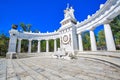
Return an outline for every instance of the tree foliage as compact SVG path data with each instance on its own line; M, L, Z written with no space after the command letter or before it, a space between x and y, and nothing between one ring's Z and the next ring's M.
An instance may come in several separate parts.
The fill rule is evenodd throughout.
M98 33L98 37L97 42L98 47L105 46L106 46L105 39L105 37L104 30L100 30Z
M120 15L119 15L110 23L112 30L112 31L115 36L115 33L120 33Z
M60 39L58 39L60 38L56 39L57 44L57 48L60 48Z
M9 38L4 34L0 34L0 56L6 56L6 54L8 50Z
M115 41L117 47L118 46L120 46L120 15L119 15L110 23L112 30ZM119 48L120 48L120 47L119 47Z
M21 43L21 52L28 52L28 43L29 45L28 40L22 40Z
M37 40L33 40L32 43L31 47L32 45L31 49L33 50L30 51L35 52L37 52L38 42Z
M46 51L46 42L47 41L43 40L41 42L41 51L44 52Z
M49 51L52 52L54 51L54 40L49 40Z
M106 44L105 37L104 30L100 30L98 33L97 38L97 44L98 50L106 50Z
M20 25L23 31L30 32L31 30L32 25L30 24L28 24L20 23Z
M89 32L85 32L82 34L83 44L84 50L90 50L90 39Z

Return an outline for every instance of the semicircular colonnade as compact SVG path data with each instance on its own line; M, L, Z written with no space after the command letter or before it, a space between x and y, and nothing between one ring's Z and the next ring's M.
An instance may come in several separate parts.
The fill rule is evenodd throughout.
M37 52L39 53L41 52L40 49L41 40L46 40L46 52L49 52L49 40L53 39L54 41L54 52L57 51L57 44L56 39L60 39L60 48L65 48L67 52L68 51L83 51L82 35L81 34L86 31L90 31L90 37L91 47L91 51L97 51L96 39L95 38L94 29L100 25L104 25L105 37L106 41L107 51L116 51L115 45L112 33L111 28L109 24L114 18L120 14L120 0L107 0L105 4L101 6L100 10L96 11L96 13L91 16L88 16L88 18L81 22L77 22L77 21L74 16L74 9L72 7L68 8L68 6L64 12L64 19L60 22L61 24L61 26L58 31L53 32L49 33L40 33L24 32L20 32L17 30L12 29L9 31L10 35L10 37L8 53L16 53L16 51L19 53L20 53L21 49L21 40L25 39L28 40L29 40L28 51L30 54L31 52L31 41L34 40L38 40L38 47ZM17 42L17 38L18 40L18 46L17 46L16 46ZM17 51L16 48L17 47Z

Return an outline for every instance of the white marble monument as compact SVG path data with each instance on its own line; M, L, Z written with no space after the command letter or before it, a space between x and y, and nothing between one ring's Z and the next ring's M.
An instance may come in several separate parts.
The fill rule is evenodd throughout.
M28 53L31 53L31 41L34 40L38 40L38 49L37 53L39 53L41 52L40 47L41 40L46 40L46 52L49 52L49 40L52 39L54 40L54 52L58 51L57 50L57 46L56 39L60 39L60 47L61 49L65 49L66 52L69 52L74 53L76 51L84 51L83 48L82 38L81 36L82 32L89 31L90 31L91 50L92 51L97 51L96 41L95 39L95 35L93 30L98 26L100 25L104 25L105 37L106 41L107 51L116 51L115 45L112 33L111 28L109 24L114 18L120 14L120 0L107 0L105 4L100 5L100 9L94 14L90 16L89 14L88 17L88 18L81 22L77 21L74 14L74 9L71 7L67 6L67 7L64 11L64 19L60 22L61 26L58 31L47 33L40 33L24 32L20 32L17 30L12 29L8 32L10 32L10 38L9 45L8 54L16 53L20 53L21 49L21 40L24 39L29 40L29 46ZM18 46L16 49L17 38L18 40Z

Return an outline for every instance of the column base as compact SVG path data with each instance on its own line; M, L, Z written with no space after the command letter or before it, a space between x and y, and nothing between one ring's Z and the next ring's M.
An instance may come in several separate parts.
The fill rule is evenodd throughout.
M15 52L7 52L6 57L6 59L17 59L18 57L17 53Z

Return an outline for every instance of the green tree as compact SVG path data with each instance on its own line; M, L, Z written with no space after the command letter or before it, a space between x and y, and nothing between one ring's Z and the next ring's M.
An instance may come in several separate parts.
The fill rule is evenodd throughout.
M6 54L8 50L9 38L4 34L0 34L0 56L6 56Z
M104 30L100 30L98 33L97 40L97 45L100 49L101 48L106 46L105 40L105 37Z
M27 26L27 31L30 32L31 30L32 25L30 24L25 25Z
M60 39L58 39L60 38L56 39L57 44L57 48L60 48Z
M120 33L120 15L116 17L115 18L110 24L112 29L112 31L114 35L118 32Z
M20 25L23 30L23 31L30 32L31 30L32 25L30 24L28 24L20 23Z
M33 40L32 43L32 50L31 51L33 52L37 52L38 41L37 40Z
M49 40L49 51L52 52L54 51L54 40Z
M117 49L120 49L120 15L119 15L110 23L113 34L115 41Z
M28 40L22 40L21 43L21 52L28 52Z
M47 41L43 40L41 42L41 51L44 52L46 51L46 42Z
M90 50L90 39L89 32L84 32L82 35L83 42L83 46L85 50Z

